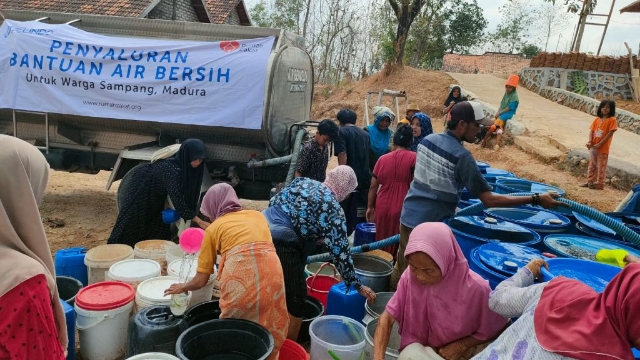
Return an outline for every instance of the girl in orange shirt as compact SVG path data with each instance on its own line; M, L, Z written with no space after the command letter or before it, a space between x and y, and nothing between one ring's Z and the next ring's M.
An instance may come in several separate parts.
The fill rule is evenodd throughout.
M603 190L606 177L607 164L610 146L613 134L617 129L617 121L615 117L615 102L612 100L603 100L600 104L597 113L597 117L593 122L590 128L589 141L586 146L590 151L590 160L588 170L588 181L580 186L592 189Z

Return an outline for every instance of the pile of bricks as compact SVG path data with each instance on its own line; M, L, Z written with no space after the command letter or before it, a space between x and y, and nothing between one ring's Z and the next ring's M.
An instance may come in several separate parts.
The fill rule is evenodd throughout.
M567 53L550 53L542 52L536 56L531 60L530 67L534 68L538 67L561 68L565 69L620 74L628 74L630 71L630 65L629 56L618 57L606 56L593 56L582 53L575 52ZM633 57L634 68L637 68L637 58Z

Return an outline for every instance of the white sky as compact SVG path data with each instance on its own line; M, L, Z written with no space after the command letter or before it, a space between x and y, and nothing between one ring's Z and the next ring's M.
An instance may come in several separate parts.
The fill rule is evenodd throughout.
M601 55L623 55L627 53L624 42L628 42L633 52L638 53L640 38L640 13L628 13L620 14L619 10L636 0L616 0L613 12L601 52ZM578 18L578 14L570 14L571 23L563 31L561 35L553 37L549 40L548 51L556 51L556 45L559 51L565 51L569 49ZM500 15L497 9L508 0L477 0L479 5L484 11L484 15L488 22L488 31L493 31L500 21ZM587 25L582 41L581 52L595 52L596 54L603 30L603 26L593 26ZM613 0L599 0L594 12L598 14L608 14ZM605 23L606 17L590 17L588 22ZM259 0L244 0L248 9L254 6ZM531 0L535 4L541 4L543 0ZM543 48L545 44L535 44Z

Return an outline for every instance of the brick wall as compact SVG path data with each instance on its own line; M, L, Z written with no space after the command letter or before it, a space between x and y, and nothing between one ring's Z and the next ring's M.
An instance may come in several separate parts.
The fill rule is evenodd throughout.
M494 53L486 53L482 55L470 55L446 54L443 59L443 64L442 71L461 73L499 73L504 74L519 73L524 68L529 66L530 60L524 59L521 55Z
M198 22L199 20L190 0L176 0L176 20L181 21ZM173 4L174 0L161 0L159 4L148 14L147 18L152 19L158 19L171 20L173 12Z
M226 23L232 25L240 25L240 18L237 9L233 9L229 15L226 20Z

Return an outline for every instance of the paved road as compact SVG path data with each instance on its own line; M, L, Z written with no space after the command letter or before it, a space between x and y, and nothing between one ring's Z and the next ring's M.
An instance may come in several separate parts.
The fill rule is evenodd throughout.
M567 150L576 149L585 149L585 145L588 140L589 128L594 116L557 104L538 95L520 86L518 90L520 102L516 116L526 127L529 131L529 136L537 136L547 137L556 141ZM465 74L449 73L461 87L476 94L480 100L497 107L504 93L504 87L505 79L486 74ZM610 152L610 158L640 166L640 136L620 128L614 136Z

